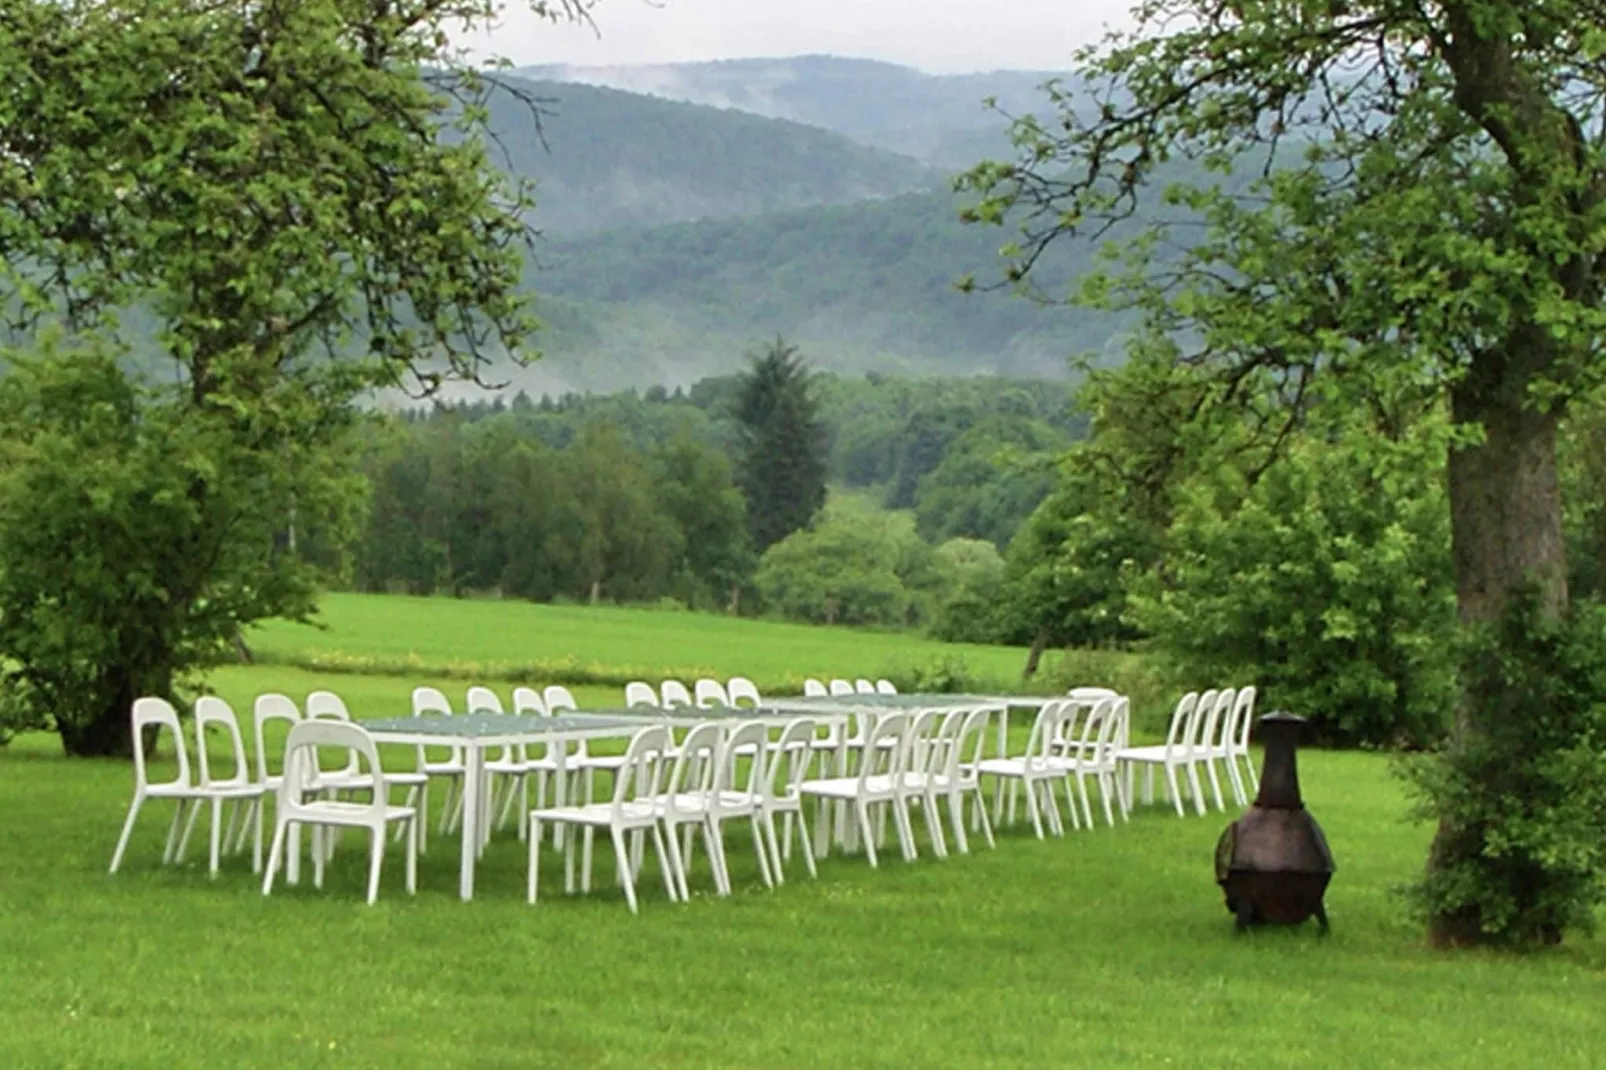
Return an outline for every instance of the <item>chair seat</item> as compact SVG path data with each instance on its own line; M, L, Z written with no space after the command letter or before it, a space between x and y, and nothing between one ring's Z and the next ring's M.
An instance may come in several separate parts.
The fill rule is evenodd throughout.
M463 762L455 760L448 760L437 762L424 762L419 771L428 776L463 776L465 772L465 766Z
M886 775L873 775L862 780L858 777L829 778L803 782L799 788L804 794L846 799L860 798L889 797L896 791L893 777Z
M1188 761L1188 752L1173 748L1162 746L1151 746L1124 748L1116 752L1116 760L1148 763L1183 762Z
M197 798L242 799L260 797L267 789L264 785L247 783L248 784L224 784L196 785L186 792ZM157 794L154 789L147 794Z
M617 770L623 767L625 760L625 755L588 755L566 763L570 769L583 768L609 770Z
M335 775L325 775L317 777L311 785L315 790L344 790L367 789L371 787L372 781L370 776L360 774L354 777ZM383 772L383 779L387 786L416 786L426 784L429 778L427 774L420 772L398 772Z
M986 773L996 775L1020 777L1038 777L1061 776L1071 771L1073 763L1058 759L1035 757L1027 758L988 758L976 763L974 769L976 773Z
M711 798L705 793L682 793L669 797L663 797L658 800L660 817L667 815L672 805L675 815L688 820L699 820L701 815L738 816L750 814L762 808L762 801L749 793L737 791L720 791Z
M544 808L532 810L529 815L531 821L557 821L606 827L614 824L614 806L610 803L593 803L580 806ZM627 802L620 807L619 815L625 824L646 826L655 823L659 812L655 804L644 802Z
M321 800L300 804L296 809L291 819L300 822L350 826L366 826L370 824L373 808L367 804L338 801ZM388 805L384 809L384 818L386 822L411 819L416 815L415 807Z

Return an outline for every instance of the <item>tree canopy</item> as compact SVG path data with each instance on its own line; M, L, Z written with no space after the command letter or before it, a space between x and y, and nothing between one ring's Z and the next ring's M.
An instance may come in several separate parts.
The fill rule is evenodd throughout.
M489 357L521 354L532 326L519 291L529 195L490 166L481 127L493 82L457 61L446 28L495 17L496 0L408 0L377 6L355 0L305 0L290 4L17 0L0 13L0 67L19 73L0 100L0 299L22 360L64 331L81 357L23 372L9 388L5 480L32 505L51 508L86 556L115 560L120 538L141 534L128 569L95 571L65 600L51 565L63 552L20 531L32 521L14 510L4 516L0 640L8 685L35 717L56 724L68 749L85 754L129 751L129 705L138 694L170 695L183 674L223 657L238 626L261 616L309 614L312 564L290 549L297 514L335 494L334 476L316 459L341 443L356 396L377 385L428 389L451 377L474 377ZM143 317L166 356L164 382L118 385L116 355ZM109 462L63 482L55 477L74 450ZM532 10L551 19L582 14L580 3L537 0ZM265 552L277 531L287 552Z
M1185 415L1187 449L1197 456L1225 443L1261 472L1311 412L1327 404L1445 409L1457 431L1448 452L1448 507L1459 618L1468 625L1491 626L1532 587L1541 617L1566 614L1567 584L1556 450L1556 428L1570 401L1601 381L1606 271L1606 12L1596 0L1451 0L1441 3L1146 0L1135 9L1135 26L1082 53L1080 75L1050 88L1051 117L1015 121L1016 160L977 166L964 182L981 196L968 218L1017 227L1004 279L1026 290L1066 236L1106 233L1156 197L1187 220L1157 220L1076 291L1085 302L1141 311L1127 375ZM1432 935L1444 943L1555 938L1591 913L1592 902L1551 890L1599 888L1574 868L1600 865L1598 854L1558 852L1541 834L1500 849L1521 864L1494 865L1490 836L1504 836L1473 807L1445 803L1430 863ZM1494 723L1519 714L1506 692L1464 688L1450 754L1494 754L1477 743ZM1196 160L1235 181L1179 181L1157 191L1150 180L1178 159ZM1601 711L1577 700L1550 714L1566 723L1547 737L1585 738ZM1517 807L1522 801L1491 774L1481 789ZM1508 761L1544 761L1530 749Z

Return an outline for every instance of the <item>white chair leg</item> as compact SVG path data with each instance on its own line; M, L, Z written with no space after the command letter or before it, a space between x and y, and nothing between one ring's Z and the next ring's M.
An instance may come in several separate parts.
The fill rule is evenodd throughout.
M266 866L262 889L263 896L270 894L275 875L281 864L286 840L290 823L276 820L275 829Z
M969 850L967 834L964 829L964 793L958 789L949 793L947 797L950 825L955 841L955 851L960 854L968 854Z
M996 849L996 843L992 827L987 815L979 784L975 791L974 819L978 824L987 844L990 849Z
M1204 795L1197 768L1197 763L1191 760L1187 764L1187 774L1196 810L1198 816L1204 816L1206 812L1206 806Z
M906 800L900 796L895 796L889 804L893 811L894 821L903 857L906 862L913 862L918 856L917 850Z
M650 828L654 846L666 891L671 902L684 901L676 885L677 875L672 866L672 862L666 850L666 839L659 825L655 824Z
M657 834L666 842L668 857L668 867L672 877L672 883L678 887L674 897L682 901L689 901L689 891L686 872L686 853L682 848L682 838L676 835L675 829L671 826L666 834L660 829Z
M1165 770L1171 798L1178 817L1185 817L1182 795L1177 776L1177 766L1167 763Z
M108 873L116 873L125 851L135 824L138 813L144 801L144 796L136 793L131 802L110 863Z
M370 829L370 850L367 904L372 905L377 898L386 839L386 830L382 825Z
M877 867L877 859L873 833L867 807L862 801L855 800L853 807L854 815L863 837L865 853L872 868Z
M527 902L532 905L536 903L538 890L539 862L542 839L541 822L533 820L529 822L530 827L528 843L529 849L529 856L527 874Z
M1027 810L1037 838L1042 840L1045 836L1042 821L1034 791L1026 790Z
M922 810L933 852L939 859L947 857L947 848L942 826L942 819L935 790L928 788L922 799Z
M209 855L209 878L216 879L219 869L220 847L220 837L222 833L222 822L223 800L215 797L210 800Z
M186 820L175 851L172 858L173 863L181 863L202 808L201 800L189 800Z
M591 889L594 831L592 826L586 824L582 836L581 885L581 894L588 894ZM625 858L622 854L619 860L621 866L627 867Z
M618 880L623 888L630 911L634 914L639 913L638 909L634 882L631 876L628 854L622 831L614 826L610 831L615 851ZM587 825L585 839L586 851L589 856L593 829Z
M176 803L173 819L169 826L168 834L165 839L161 862L167 864L173 861L176 855L180 832L192 800L179 799Z
M759 813L755 811L750 816L750 828L762 880L767 888L772 888L776 885L771 869L768 843L766 839L765 824ZM780 866L778 853L776 859L776 867Z
M406 821L408 828L406 870L406 889L409 895L416 895L417 878L418 832L419 821L416 809L414 815Z

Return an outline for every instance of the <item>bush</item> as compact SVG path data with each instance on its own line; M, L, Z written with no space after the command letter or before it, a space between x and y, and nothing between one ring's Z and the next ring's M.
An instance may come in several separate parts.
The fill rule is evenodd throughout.
M1307 438L1237 501L1221 507L1217 488L1192 487L1171 526L1164 568L1140 582L1132 599L1136 616L1193 690L1251 679L1261 688L1261 706L1284 708L1310 719L1309 740L1332 745L1423 745L1441 739L1455 695L1455 608L1446 501L1442 483L1443 447L1429 436L1397 444L1357 430L1330 440Z
M1596 909L1606 897L1606 608L1593 604L1560 621L1542 618L1533 592L1515 599L1499 625L1474 634L1462 647L1470 727L1440 751L1410 761L1403 767L1418 799L1418 816L1440 822L1442 831L1425 877L1411 889L1415 903L1429 918L1444 921L1462 938L1502 944L1555 943L1567 929L1593 929Z
M992 543L980 539L957 538L944 542L934 551L935 567L940 586L933 600L935 604L929 631L933 637L950 642L988 643L995 641L998 633L997 606L1004 575L1004 561Z

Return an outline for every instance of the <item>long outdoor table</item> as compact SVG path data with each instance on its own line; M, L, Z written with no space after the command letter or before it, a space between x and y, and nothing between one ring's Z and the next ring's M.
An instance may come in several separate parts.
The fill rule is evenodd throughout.
M548 716L475 713L460 715L428 715L363 721L362 725L379 744L461 747L464 759L460 875L460 898L469 901L473 896L476 862L487 838L480 825L486 751L496 748L546 744L557 765L555 803L563 806L566 789L566 743L582 740L629 737L645 726L657 724L686 727L709 720L739 722L757 720L780 726L807 714L826 722L847 714L825 710L802 715L767 703L759 708L730 710L686 708L663 710L648 708L565 712Z

